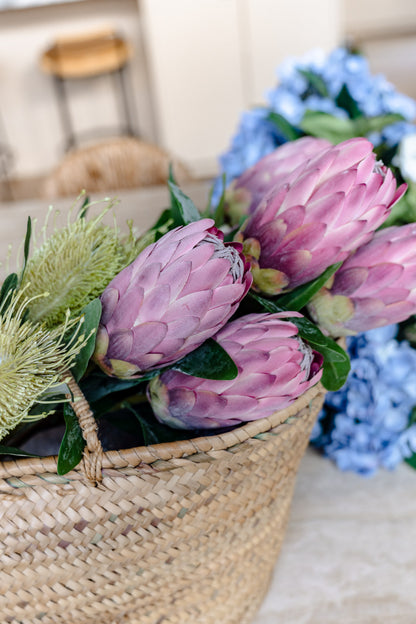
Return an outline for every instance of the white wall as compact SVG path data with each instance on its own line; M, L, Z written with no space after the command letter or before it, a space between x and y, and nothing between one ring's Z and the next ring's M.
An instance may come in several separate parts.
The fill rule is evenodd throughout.
M143 22L158 123L159 139L162 145L177 154L198 174L210 174L215 171L218 154L226 148L242 111L262 100L263 93L276 82L275 68L288 55L301 55L316 46L328 51L341 42L341 0L139 0Z
M24 176L38 175L49 171L62 157L63 137L51 78L39 70L39 57L57 35L92 30L109 25L114 26L130 40L134 47L134 57L131 64L131 72L140 131L145 138L152 140L154 136L152 116L143 52L137 0L88 0L84 2L0 13L0 114L6 127L7 137L16 157L13 175ZM70 85L70 104L77 121L76 127L83 130L93 127L117 126L118 117L115 97L109 77Z

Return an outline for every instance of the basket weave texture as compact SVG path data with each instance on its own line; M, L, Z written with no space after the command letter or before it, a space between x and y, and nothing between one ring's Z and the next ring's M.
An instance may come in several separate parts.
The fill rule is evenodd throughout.
M253 618L265 594L284 534L298 465L308 442L310 432L324 398L323 388L318 384L286 409L220 435L100 454L101 483L93 485L86 476L85 461L64 477L56 475L56 458L24 459L0 463L0 601L1 624L220 624L248 624Z

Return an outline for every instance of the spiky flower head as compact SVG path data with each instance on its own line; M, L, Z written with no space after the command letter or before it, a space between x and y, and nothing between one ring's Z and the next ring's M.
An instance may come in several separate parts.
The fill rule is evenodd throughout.
M33 302L25 296L25 292L14 292L4 299L0 308L0 440L23 421L35 420L47 415L48 409L33 416L30 412L36 403L47 403L46 396L60 391L65 378L64 372L71 366L75 358L85 343L85 338L80 331L83 319L69 319L69 314L60 328L49 330L42 324L25 319L27 309ZM68 342L63 341L71 330L73 335Z
M116 224L112 226L104 225L102 219L112 209L112 202L97 216L89 221L84 215L72 220L71 210L66 227L55 228L51 235L46 235L46 224L44 228L44 243L34 251L27 264L22 281L22 287L26 289L26 296L32 300L29 311L30 319L35 322L42 321L49 327L56 327L63 323L68 309L73 317L78 315L89 302L100 295L111 280L117 274L134 259L141 249L140 244L136 242L130 224L130 233L126 236L121 236ZM37 298L47 290L49 294L47 298Z

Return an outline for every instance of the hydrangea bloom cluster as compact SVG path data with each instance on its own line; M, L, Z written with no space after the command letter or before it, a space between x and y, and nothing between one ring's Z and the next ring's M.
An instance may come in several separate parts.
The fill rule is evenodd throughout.
M416 424L409 425L409 417L413 407L416 403L416 351L405 341L400 342L395 338L398 328L397 324L369 331L347 340L351 361L351 372L346 383L342 389L333 393L328 393L325 406L312 433L312 443L334 461L341 470L352 470L363 475L373 475L380 467L394 469L405 457L409 457L416 449Z
M260 159L271 152L286 140L269 119L270 112L278 113L296 127L307 110L319 111L343 118L347 118L347 112L335 102L344 84L363 115L369 117L394 113L402 114L404 120L385 127L381 133L373 133L368 137L374 145L384 142L391 147L397 145L404 136L415 131L415 126L411 123L416 116L416 104L411 98L398 92L382 75L371 75L366 58L339 47L328 56L318 50L308 54L301 58L288 58L278 69L279 84L267 93L265 107L258 107L243 113L236 133L233 138L229 149L220 158L220 172L225 174L227 184ZM327 93L325 96L312 88L306 76L310 71L321 79ZM222 188L222 182L220 178L216 181L213 202L218 201Z

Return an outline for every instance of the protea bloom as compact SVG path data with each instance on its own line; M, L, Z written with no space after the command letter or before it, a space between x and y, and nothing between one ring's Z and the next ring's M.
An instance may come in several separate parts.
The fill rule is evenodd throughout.
M250 287L252 278L240 244L223 242L223 234L215 228L213 219L202 219L186 226L176 228L142 251L135 261L118 274L107 287L101 297L103 311L97 339L95 358L97 362L108 374L120 377L139 377L142 372L170 364L180 359L218 331L231 316Z
M214 338L233 359L238 368L238 376L232 381L218 381L194 377L172 370L168 370L152 380L148 387L148 397L157 419L173 427L187 429L223 427L268 416L275 411L286 407L321 378L322 355L312 350L299 336L297 328L287 317L301 315L293 311L275 314L249 314L227 324Z
M297 170L297 177L286 184L281 183L268 193L245 224L237 239L245 241L245 251L251 256L254 282L256 289L271 295L292 289L317 277L330 265L345 260L350 253L367 242L387 217L391 207L405 192L406 184L396 189L396 182L391 172L373 155L371 142L363 138L355 138L328 148L324 148Z
M289 183L296 179L308 161L324 149L330 147L331 143L324 139L309 137L304 137L296 141L286 143L264 157L253 166L248 169L230 184L225 193L226 209L230 216L232 221L238 223L240 217L252 213L266 194L280 183Z
M348 258L326 286L313 298L309 305L309 310L314 319L325 332L333 336L349 335L390 324L403 321L416 312L416 223L402 226L387 228L376 233L371 241L357 250L353 255Z

